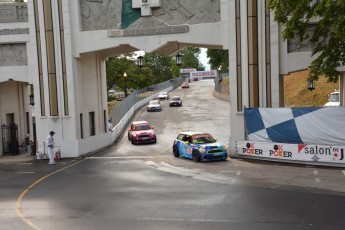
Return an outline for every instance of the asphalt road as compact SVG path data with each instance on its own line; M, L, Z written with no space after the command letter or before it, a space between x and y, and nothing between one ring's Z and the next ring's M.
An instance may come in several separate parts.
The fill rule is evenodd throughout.
M142 230L167 229L250 229L344 229L345 185L345 170L337 168L315 167L301 165L283 164L241 159L230 159L226 161L199 163L186 159L172 157L172 144L179 130L199 130L209 132L221 142L226 145L230 136L229 104L212 97L213 81L192 82L189 89L175 89L170 95L180 95L183 100L183 106L170 108L167 101L163 101L163 112L147 112L145 108L138 112L134 120L147 120L154 126L158 139L157 144L133 145L128 141L126 131L113 147L88 157L77 159L64 159L53 166L40 162L12 165L1 165L0 189L0 229L138 229Z

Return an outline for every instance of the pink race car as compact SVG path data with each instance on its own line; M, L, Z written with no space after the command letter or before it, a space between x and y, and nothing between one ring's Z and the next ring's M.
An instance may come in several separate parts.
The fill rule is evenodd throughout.
M149 125L150 124L146 121L133 121L128 131L128 140L130 140L133 145L139 143L156 143L157 141L157 139L154 131L154 127Z

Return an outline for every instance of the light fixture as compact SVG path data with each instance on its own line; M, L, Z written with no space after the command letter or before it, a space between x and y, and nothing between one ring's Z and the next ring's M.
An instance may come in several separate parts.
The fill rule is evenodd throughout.
M313 90L315 89L315 80L308 80L308 90L312 91Z
M177 66L181 66L182 62L182 55L178 52L175 57L176 57L176 64Z
M179 43L177 43L178 47L177 48L177 54L175 56L176 60L176 64L177 66L181 66L182 62L182 56L179 52Z
M34 106L35 104L34 99L34 95L32 94L30 95L29 96L30 105Z
M29 85L30 94L29 97L29 101L30 105L34 106L35 105L34 96L33 89L33 85L31 85L33 84Z
M141 56L138 56L137 61L137 67L142 68L143 66L143 56L139 55Z
M128 95L127 90L127 76L128 76L126 72L125 71L123 75L124 79L124 89L125 97L129 96Z

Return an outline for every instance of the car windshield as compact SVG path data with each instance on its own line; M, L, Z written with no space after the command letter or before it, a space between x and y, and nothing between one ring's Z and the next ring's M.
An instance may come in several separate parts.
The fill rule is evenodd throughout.
M339 102L339 94L331 94L329 100L331 102Z
M173 97L172 100L175 101L179 101L180 99L180 97Z
M134 128L135 131L146 130L150 130L151 128L148 124L145 124L141 125L136 125Z
M166 96L168 94L165 92L163 92L159 94L162 96Z
M209 134L200 134L198 135L193 135L192 138L192 143L195 144L202 144L213 143L217 141Z
M149 105L158 105L160 103L157 101L151 101L150 100Z

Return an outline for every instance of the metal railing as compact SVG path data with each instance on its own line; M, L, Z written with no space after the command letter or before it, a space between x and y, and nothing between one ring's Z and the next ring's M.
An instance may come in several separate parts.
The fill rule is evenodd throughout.
M215 79L215 91L222 94L226 94L229 95L229 84L222 84L222 82L228 82L229 80L229 74L227 73L219 73L219 74Z
M151 91L147 91L147 88L141 89L134 91L126 98L115 105L111 110L110 117L113 128L114 127L118 124L127 113L127 112L131 110L133 106L144 99L152 97L161 91L171 88L174 89L180 86L185 79L186 78L180 77L173 79L160 83L151 86L155 90Z

